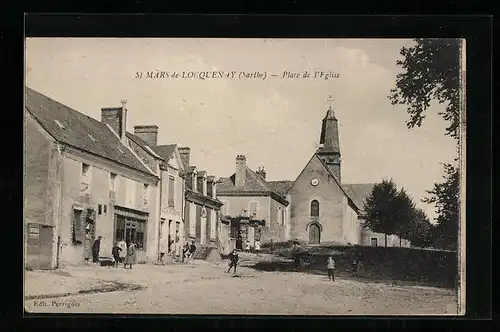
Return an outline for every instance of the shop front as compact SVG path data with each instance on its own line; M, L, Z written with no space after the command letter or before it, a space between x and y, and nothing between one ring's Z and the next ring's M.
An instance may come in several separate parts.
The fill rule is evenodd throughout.
M150 215L146 212L130 209L118 206L115 205L115 234L113 242L124 240L128 247L132 242L136 245L137 251L137 258L138 262L146 261L147 222Z

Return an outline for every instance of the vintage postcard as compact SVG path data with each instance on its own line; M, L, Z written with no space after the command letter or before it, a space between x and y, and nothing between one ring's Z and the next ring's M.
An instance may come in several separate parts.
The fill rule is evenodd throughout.
M361 39L27 38L25 55L24 248L24 310L31 313L331 315L461 315L465 314L465 197L465 41L457 39Z

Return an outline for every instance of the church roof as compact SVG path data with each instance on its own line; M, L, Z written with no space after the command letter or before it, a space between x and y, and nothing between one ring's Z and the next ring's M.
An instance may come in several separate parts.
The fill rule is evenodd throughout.
M265 181L262 177L258 175L247 166L246 166L246 177L245 182L242 188L236 188L235 183L235 174L233 173L230 177L226 178L223 177L219 179L219 183L217 187L217 191L218 195L243 193L241 194L262 193L268 193L272 195L274 199L281 201L285 204L289 203L283 198L283 194L279 193L272 185Z
M268 181L267 183L278 193L283 196L285 196L289 188L293 185L294 181L284 180L282 181Z
M362 183L360 184L343 184L342 186L345 191L349 194L358 208L362 210L364 209L364 203L366 199L370 194L372 192L373 186L376 184L372 183Z
M321 162L324 167L329 173L330 175L334 180L337 184L341 190L352 203L360 210L363 208L363 205L358 205L354 199L352 197L350 193L346 192L346 191L341 184L333 172L327 164L321 159L317 153L315 153L314 156Z
M132 152L105 124L97 120L58 102L26 86L25 95L25 108L38 122L55 140L92 154L97 155L123 165L150 175L153 175Z

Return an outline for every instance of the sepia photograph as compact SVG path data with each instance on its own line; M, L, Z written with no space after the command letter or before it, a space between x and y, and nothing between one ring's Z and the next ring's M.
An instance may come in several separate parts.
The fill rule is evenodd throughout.
M464 39L356 39L175 38L25 38L24 153L24 307L27 313L84 313L194 315L373 315L456 316L465 314L465 114L466 44Z

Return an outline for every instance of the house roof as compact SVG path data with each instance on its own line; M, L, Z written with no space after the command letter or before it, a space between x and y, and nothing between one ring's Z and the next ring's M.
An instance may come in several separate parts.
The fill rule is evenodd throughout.
M150 154L159 159L164 159L164 157L158 152L160 152L157 148L157 147L149 145L148 143L136 135L128 132L126 132L126 136L137 144L144 150L148 152Z
M160 145L155 147L155 151L163 158L167 161L171 158L177 146L176 144L171 144L169 145Z
M26 87L25 94L25 108L55 140L60 142L90 153L113 161L150 175L154 175L141 162L121 141L108 126L97 120L60 103L30 88Z
M289 188L293 185L294 181L285 180L283 181L268 181L267 183L278 193L283 196L285 196Z
M342 186L343 188L350 196L359 209L363 210L364 208L364 203L366 199L370 194L375 184L373 183L362 183L360 184L343 184Z
M246 176L245 182L242 188L236 188L235 183L235 174L233 174L228 178L220 178L219 183L217 187L217 191L218 195L231 194L244 193L248 194L253 192L258 193L267 192L274 196L280 200L285 201L287 205L289 202L283 199L283 195L276 191L274 187L267 182L260 176L258 175L247 166L245 166Z

